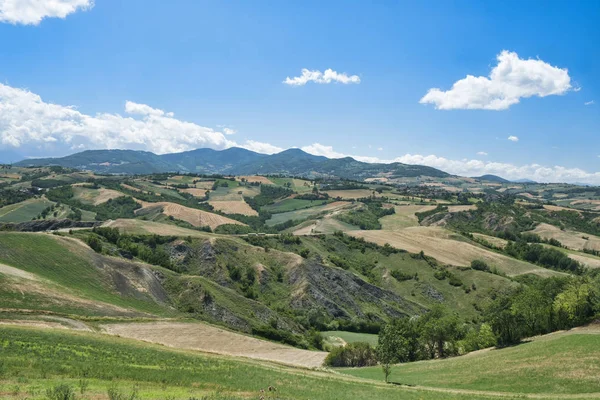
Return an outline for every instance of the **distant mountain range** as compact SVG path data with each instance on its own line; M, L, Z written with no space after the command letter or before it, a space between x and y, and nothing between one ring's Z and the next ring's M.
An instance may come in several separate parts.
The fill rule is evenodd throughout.
M100 173L121 174L144 174L166 172L184 172L207 174L230 174L234 175L275 174L311 177L335 177L359 180L381 176L389 178L427 176L442 178L451 175L440 170L426 166L397 163L384 164L360 162L350 157L334 159L309 154L299 149L289 149L276 154L266 155L239 148L231 148L224 150L216 150L204 148L185 152L159 155L150 152L130 150L89 150L59 158L45 158L24 160L14 164L18 166L46 166L55 165L92 171Z

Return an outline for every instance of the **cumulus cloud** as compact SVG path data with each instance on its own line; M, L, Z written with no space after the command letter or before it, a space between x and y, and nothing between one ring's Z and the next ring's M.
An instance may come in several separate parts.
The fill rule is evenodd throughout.
M534 180L540 182L565 182L569 183L582 182L593 184L600 184L600 172L587 172L578 168L568 168L561 166L544 166L537 164L531 164L520 166L507 163L493 162L486 162L478 160L452 160L434 155L427 155L429 156L407 154L394 160L402 163L426 165L440 169L452 174L464 176L478 176L488 174L492 174L500 176L506 179L513 180L525 178Z
M287 77L282 83L293 86L301 86L305 85L309 82L312 82L322 84L328 84L332 82L346 84L356 84L360 83L360 77L356 75L349 76L345 73L339 73L331 69L327 69L324 73L318 70L314 70L302 69L302 75L300 76L291 78Z
M274 153L283 149L269 144L249 140L243 144L239 144L226 138L227 131L220 132L197 124L176 119L172 113L143 104L127 101L124 110L127 115L103 113L89 115L79 112L74 106L65 106L46 102L38 95L29 91L0 84L0 147L45 146L53 146L57 149L71 149L76 150L106 148L125 148L151 151L159 154L184 151L202 147L221 149L238 146L262 153Z
M590 100L592 101L585 102L584 105L587 106L595 104L594 100Z
M508 140L514 142L518 142L519 140L520 139L516 136L512 136L512 135L508 137Z
M477 151L477 155L484 156L488 156L488 153L483 151L479 151L478 153Z
M70 14L80 10L86 10L92 8L94 4L93 0L0 0L0 22L4 22L12 24L37 25L45 18L59 18L63 19Z
M252 140L248 140L242 145L238 145L238 147L242 147L249 150L260 153L266 154L270 154L279 153L285 149L273 145L268 143L260 142Z
M419 100L421 104L433 104L436 109L446 110L455 109L470 109L503 110L507 109L512 105L519 103L521 98L526 98L534 96L542 97L565 94L572 89L571 80L567 69L555 67L539 59L520 59L517 53L504 50L497 57L498 64L494 67L488 77L467 75L464 79L455 82L450 90L444 91L438 88L429 89L426 95Z

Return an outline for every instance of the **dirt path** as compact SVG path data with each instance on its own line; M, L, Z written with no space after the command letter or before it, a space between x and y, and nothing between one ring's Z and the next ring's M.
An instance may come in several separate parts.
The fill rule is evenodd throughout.
M314 351L303 350L239 334L205 324L196 323L154 322L152 323L127 323L102 325L101 328L107 333L120 336L164 345L170 347L208 352L227 355L245 357L276 362L289 365L312 368L321 366L327 353Z

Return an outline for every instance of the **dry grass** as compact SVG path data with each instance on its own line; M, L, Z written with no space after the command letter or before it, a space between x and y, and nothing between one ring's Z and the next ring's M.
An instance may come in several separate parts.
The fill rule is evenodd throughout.
M167 236L174 236L185 237L189 236L194 237L206 237L210 234L195 230L181 227L174 225L167 224L151 221L147 221L135 219L119 219L107 222L102 226L107 227L118 228L120 232L131 234L153 234Z
M353 199L363 198L370 197L374 195L378 197L382 196L378 193L368 189L352 189L350 190L337 190L323 191L326 193L332 198Z
M418 220L415 214L418 212L423 212L433 210L437 206L408 205L403 206L395 206L395 214L383 217L380 220L383 229L388 230L396 230L419 225Z
M197 209L186 207L175 203L167 202L150 203L137 200L142 206L142 208L135 211L138 213L158 208L162 208L162 213L180 220L187 222L196 227L208 226L213 230L217 227L224 224L229 224L246 225L240 222L220 215Z
M206 194L207 189L195 188L189 188L185 189L179 189L180 192L182 192L190 194L196 197L204 198Z
M475 210L477 208L476 205L456 205L452 206L448 206L448 211L452 213L459 212L467 211L471 210Z
M376 230L364 231L352 231L346 233L382 245L388 243L394 247L416 253L422 251L427 255L435 258L442 263L459 266L469 266L472 260L479 259L485 261L490 267L494 267L510 276L514 276L531 273L542 276L550 276L560 274L554 271L542 268L486 249L464 241L461 237L445 229L437 227L411 227L397 231Z
M142 192L142 190L136 187L122 183L119 185L125 189L126 189L137 192Z
M508 243L508 241L500 238L483 234L477 233L472 233L472 235L476 238L482 239L485 240L495 246L500 248L504 248Z
M552 225L541 223L532 232L537 234L544 238L548 239L553 238L559 241L568 248L576 250L591 249L596 250L600 250L600 237L575 231L565 230L564 231L557 227Z
M572 208L563 207L559 206L549 205L543 205L543 208L546 210L555 212L558 211L574 211L580 213L580 211Z
M220 354L245 357L304 367L320 367L327 353L314 351L303 350L243 335L205 324L199 323L155 322L151 323L128 323L104 325L101 326L104 331L110 334L161 344L170 347L191 350L196 350Z
M84 203L95 205L99 205L106 202L111 199L126 196L121 192L115 190L102 188L98 189L94 189L82 187L74 187L73 189L75 193L75 199L79 200Z
M241 179L245 179L246 181L250 183L254 183L259 182L257 183L265 184L274 185L274 181L273 183L269 178L262 176L240 176L236 178L238 179L236 180L241 181Z
M258 216L258 212L250 207L246 202L242 200L236 201L209 201L209 204L213 206L217 210L227 214L239 214L251 216Z

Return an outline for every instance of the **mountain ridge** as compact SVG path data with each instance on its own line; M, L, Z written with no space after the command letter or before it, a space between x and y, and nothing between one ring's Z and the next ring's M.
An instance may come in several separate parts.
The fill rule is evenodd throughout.
M16 166L47 166L54 165L111 174L142 174L168 172L245 175L256 174L273 174L312 177L333 177L349 179L363 179L377 177L414 177L421 176L446 177L451 175L432 167L399 163L367 163L348 157L335 159L309 154L300 149L294 148L270 155L263 154L236 147L222 150L201 148L184 152L159 155L147 151L129 150L88 150L63 157L51 158L28 159L15 163Z

